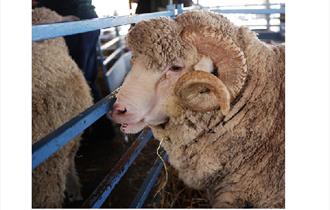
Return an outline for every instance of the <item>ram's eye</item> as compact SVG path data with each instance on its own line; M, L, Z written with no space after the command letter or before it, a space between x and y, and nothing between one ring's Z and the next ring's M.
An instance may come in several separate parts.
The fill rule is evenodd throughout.
M184 68L181 66L174 65L168 70L176 72L176 71L180 71Z

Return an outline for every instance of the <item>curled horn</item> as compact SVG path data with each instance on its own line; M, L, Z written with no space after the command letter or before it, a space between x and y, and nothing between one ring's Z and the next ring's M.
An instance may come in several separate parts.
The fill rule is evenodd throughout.
M190 13L185 13L177 17L176 20L182 27L181 38L187 43L195 47L197 51L201 56L205 56L211 58L218 71L219 78L227 88L230 94L232 100L236 98L243 86L247 75L247 68L245 55L241 49L236 45L231 37L234 37L235 31L235 26L228 21L225 17L208 12L192 12Z
M221 112L225 115L229 112L230 106L230 95L228 90L221 80L220 80L215 76L207 72L201 71L191 71L181 76L176 83L174 90L175 94L179 99L183 106L194 111L209 111L220 107Z

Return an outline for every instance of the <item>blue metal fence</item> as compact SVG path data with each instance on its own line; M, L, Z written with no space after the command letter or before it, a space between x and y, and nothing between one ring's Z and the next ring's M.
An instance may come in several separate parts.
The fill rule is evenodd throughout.
M82 132L111 109L115 99L108 95L100 101L63 125L59 128L36 143L32 147L32 169L34 169L69 142L75 137L82 133ZM38 25L32 26L32 41L36 41L85 32L106 28L119 26L129 24L136 23L140 21L158 17L172 17L187 10L181 5L169 5L167 11L131 16L123 16L100 18L71 22ZM84 202L83 207L90 207L97 208L101 207L116 185L136 158L143 148L152 137L151 130L144 130L123 156L95 190L89 198ZM131 207L136 208L142 207L158 176L163 166L158 158L150 170L137 195L131 204ZM242 9L236 10L232 9L226 10L219 8L208 8L212 11L224 13L264 14L284 13L284 7L279 9ZM165 153L162 158L167 159L167 155ZM107 63L107 59L113 59L107 57L104 62Z
M87 20L83 20L71 22L48 24L36 25L32 27L32 41L35 41L47 39L63 36L81 33L101 29L130 24L140 22L138 21L146 20L158 17L171 17L175 15L175 10L169 10L169 11L150 13L138 15L130 16L121 16L101 18L96 18Z
M105 176L105 177L99 185L85 202L84 201L83 207L100 208L108 197L117 184L137 157L144 147L152 137L152 134L150 130L144 130L137 139L121 158L117 163L112 169L109 174Z
M93 106L89 108L68 122L64 124L59 128L45 137L34 144L32 148L32 169L34 169L63 147L75 137L77 136L97 120L108 112L111 108L115 100L114 98L110 98L110 95L101 100Z
M148 174L141 186L136 196L130 206L130 208L142 208L147 198L159 175L160 174L163 167L163 162L160 160L162 159L156 159L155 163L154 164L148 173ZM166 153L162 155L163 160L166 161L167 161L168 157Z
M210 9L210 11L216 12L224 14L283 14L285 13L285 9L284 8L276 9L226 9L216 8L214 9Z

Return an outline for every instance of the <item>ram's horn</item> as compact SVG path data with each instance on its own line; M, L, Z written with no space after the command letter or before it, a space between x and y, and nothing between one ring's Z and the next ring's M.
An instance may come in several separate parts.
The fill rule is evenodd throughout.
M215 76L209 73L202 71L191 71L181 76L176 83L174 90L175 94L179 99L180 103L185 107L194 111L199 111L197 112L206 111L210 111L220 107L221 112L225 115L229 112L230 106L230 95L227 88L222 81Z
M181 38L189 44L195 47L200 55L211 58L218 71L218 76L223 83L225 84L229 91L231 96L231 100L236 98L243 86L247 75L247 68L245 56L243 52L234 42L231 37L231 35L233 36L234 27L225 17L206 12L202 14L198 13L185 13L177 17L176 21L183 27L181 34ZM203 17L199 16L203 15Z

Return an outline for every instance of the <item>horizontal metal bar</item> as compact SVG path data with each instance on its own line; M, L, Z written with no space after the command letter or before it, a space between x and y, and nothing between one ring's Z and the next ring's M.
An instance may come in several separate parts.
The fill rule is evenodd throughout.
M261 6L265 7L266 6L280 6L285 4L282 3L263 3L259 4L249 4L233 5L224 5L218 6L219 8L222 7L248 7Z
M147 129L142 132L137 139L125 153L112 169L105 177L94 191L84 203L82 207L85 208L100 208L111 193L114 188L124 175L128 169L137 157L144 147L152 137L152 133L150 129Z
M226 9L214 8L210 8L210 11L217 12L223 14L275 14L279 13L281 14L285 14L285 10L284 8L278 9Z
M201 5L193 4L193 5L188 7L184 7L182 8L183 12L189 11L193 11L201 7Z
M248 24L243 26L252 27L267 27L267 24L250 24L252 25ZM268 26L273 27L278 27L281 25L279 24L271 24Z
M118 55L121 51L125 49L125 46L122 46L117 49L111 54L103 61L103 65L106 65Z
M115 16L103 18L97 18L85 20L69 22L48 24L36 25L32 26L32 41L35 41L47 39L63 36L81 33L100 29L130 24L140 22L138 21L146 20L158 17L165 16L170 17L175 15L175 11L166 11L129 16Z
M130 208L142 208L155 183L160 174L163 167L163 163L160 158L157 157L157 158L153 166L148 173L148 175L145 179L138 192L136 196L131 204ZM168 157L166 153L162 155L163 160L166 161Z
M281 33L269 32L264 32L256 31L257 33L258 38L261 39L267 39L277 41L284 41L285 39L285 38Z
M120 40L120 37L115 37L115 38L109 41L102 45L100 49L103 50L105 50L110 47L116 43Z
M82 132L93 123L101 117L110 110L115 100L114 98L110 98L110 96L108 96L103 99L83 112L48 135L32 145L32 169L34 169L56 152L59 150L71 140Z

